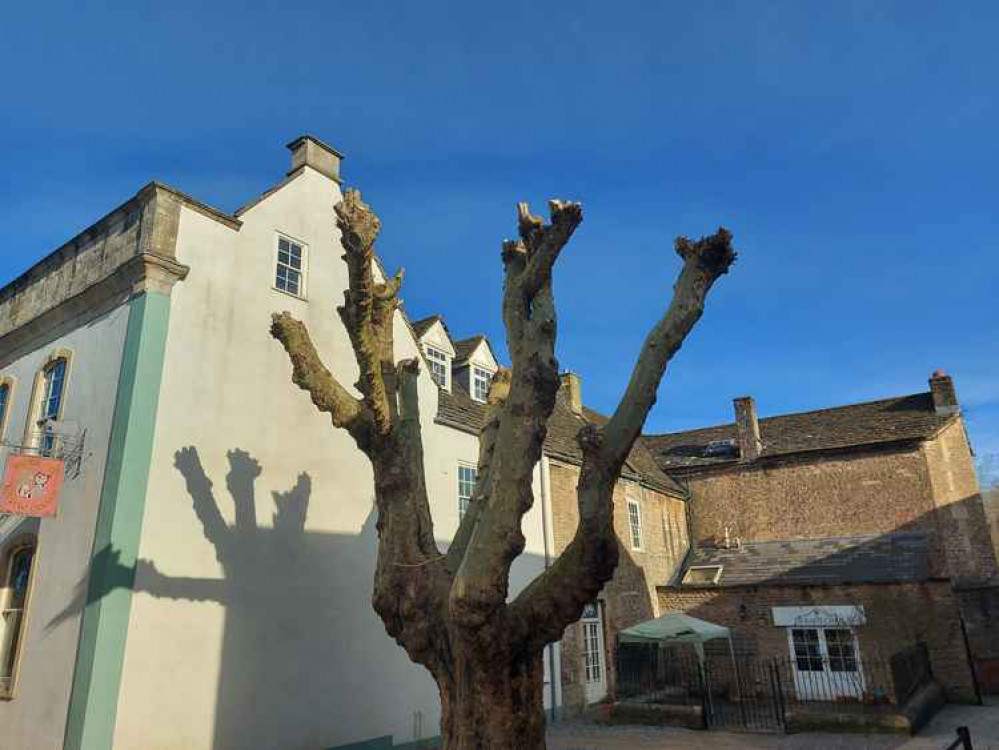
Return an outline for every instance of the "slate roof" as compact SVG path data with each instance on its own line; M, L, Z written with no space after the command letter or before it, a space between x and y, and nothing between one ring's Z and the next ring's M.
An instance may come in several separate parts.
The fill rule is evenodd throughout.
M936 414L931 393L926 392L881 400L760 419L759 423L763 447L762 457L822 450L840 449L902 441L914 441L930 438L954 416ZM646 436L642 439L654 455L660 467L666 470L710 466L738 461L738 450L728 454L704 456L704 448L709 442L737 439L735 423L681 432Z
M582 453L574 438L585 421L573 412L560 395L548 423L548 432L544 446L545 455L575 464L582 463ZM436 422L477 434L485 421L487 409L485 405L475 401L458 387L452 392L441 389ZM685 498L686 492L682 485L659 468L650 452L642 443L637 441L622 470L622 476L628 479L640 481L654 489ZM584 409L587 421L602 422L607 418L588 409Z
M485 342L491 353L492 353L493 359L497 359L487 338L482 335L477 335L463 340L454 342L455 353L455 363L458 364L468 360L481 343Z
M684 584L684 587L717 587L755 585L796 585L917 582L929 578L929 548L926 536L917 532L875 535L859 535L814 539L744 542L739 549L699 547L692 551L687 566L722 565L723 569L718 584Z

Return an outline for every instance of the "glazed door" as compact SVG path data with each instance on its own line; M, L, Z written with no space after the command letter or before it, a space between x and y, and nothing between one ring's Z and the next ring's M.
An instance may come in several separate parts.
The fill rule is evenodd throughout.
M607 692L606 671L602 617L599 604L595 603L586 606L581 619L583 642L583 665L585 688L585 695L587 703L594 703L604 698Z
M834 700L846 697L861 699L865 688L865 684L855 635L850 628L835 627L831 628L789 628L789 642L796 692L800 700Z

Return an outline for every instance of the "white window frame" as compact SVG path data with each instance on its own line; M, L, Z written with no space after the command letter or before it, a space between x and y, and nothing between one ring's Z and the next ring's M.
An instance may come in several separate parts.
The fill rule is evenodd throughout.
M682 583L686 585L718 585L723 571L723 565L712 565L692 566L688 568L683 578ZM691 574L697 571L704 571L707 570L714 570L715 574L711 580L707 581L691 581Z
M644 548L644 535L641 503L638 499L630 498L627 501L629 534L631 543L631 548L636 551L642 551Z
M451 367L450 358L445 350L430 344L425 344L425 354L427 359L431 377L438 386L446 390L450 390L451 373L450 371ZM434 367L435 363L443 367L444 383L439 382L434 376ZM431 352L435 353L432 356Z
M488 396L493 375L488 369L474 365L470 365L470 386L472 400L482 403L488 402ZM477 392L477 381L484 380L485 384L485 394L480 398Z
M273 262L271 272L272 288L276 291L294 298L303 300L307 300L309 248L307 244L284 233L277 232L275 236L274 245ZM280 260L280 244L282 240L299 247L301 251L301 269L296 269ZM282 289L278 284L277 271L283 267L299 272L299 293L293 292L287 289Z
M459 521L463 518L468 506L474 494L475 487L477 480L478 466L465 462L459 462L457 467L456 476L456 490ZM471 473L472 477L471 484L467 497L462 493L463 484L467 485L467 481L462 481L462 474L463 470Z

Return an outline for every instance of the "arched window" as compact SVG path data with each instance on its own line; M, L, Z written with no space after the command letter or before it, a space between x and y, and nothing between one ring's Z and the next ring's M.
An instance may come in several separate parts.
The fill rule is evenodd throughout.
M2 608L0 612L0 696L10 697L13 690L24 630L25 614L28 605L36 547L34 539L31 541L14 547L8 556Z
M3 441L6 431L7 418L10 408L12 389L10 381L0 378L0 441Z
M46 428L49 422L59 420L61 416L68 361L66 357L58 357L50 362L44 369L42 373L42 384L41 399L36 420L37 429L41 436L39 444L39 450L42 456L51 456L56 446L56 435Z

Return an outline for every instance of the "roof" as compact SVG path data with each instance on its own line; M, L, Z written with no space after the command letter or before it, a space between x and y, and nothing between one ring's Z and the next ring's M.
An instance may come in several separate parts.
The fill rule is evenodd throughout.
M443 321L442 315L437 314L415 321L411 323L412 327L419 339L438 321Z
M774 456L821 450L840 449L894 442L924 440L936 434L954 416L936 413L931 393L927 392L881 400L759 419L763 448L762 457ZM661 468L666 470L710 466L738 461L738 451L704 456L704 449L709 443L737 439L735 423L675 433L646 436L642 439L652 452Z
M738 549L699 547L691 551L687 567L723 565L718 584L684 584L684 587L717 587L755 585L809 585L822 584L919 582L929 578L929 550L927 537L918 533L859 535L813 539L743 542Z
M607 418L588 409L584 409L585 419L575 414L559 393L555 407L547 425L548 431L544 445L545 455L578 465L582 463L582 453L576 441L576 436L587 420L600 424ZM441 389L438 405L437 422L478 435L485 421L487 406L474 400L458 388L453 392ZM636 442L621 472L623 477L639 481L655 490L679 496L686 496L686 491L678 482L661 470L646 447L641 442Z
M485 336L478 335L454 343L455 351L456 352L455 359L458 362L466 360L473 354L481 342L485 340Z

